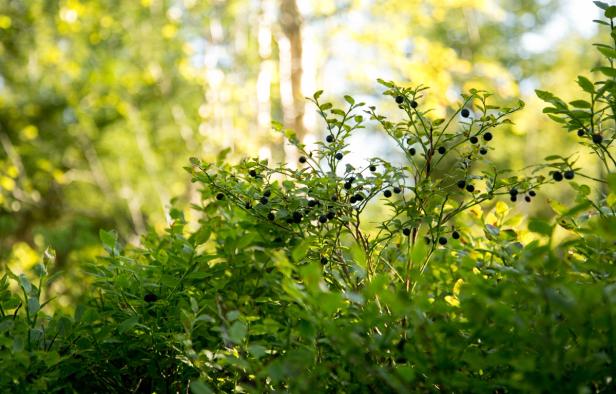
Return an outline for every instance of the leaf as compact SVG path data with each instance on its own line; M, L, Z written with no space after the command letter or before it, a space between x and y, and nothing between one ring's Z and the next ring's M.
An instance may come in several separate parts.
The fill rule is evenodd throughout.
M118 234L114 230L108 231L103 229L99 229L99 237L106 251L111 254L116 254L117 250L118 250L117 246Z
M593 84L590 80L583 76L578 76L577 84L585 91L590 93L594 93L595 89Z
M607 175L607 180L609 188L612 193L616 193L616 173L611 173Z
M313 95L313 97L315 100L319 100L317 99L322 95L323 91L324 90L320 90L316 91Z
M616 69L609 67L601 66L603 67L596 67L591 70L592 71L598 71L604 74L609 77L616 77Z
M32 286L30 282L27 277L23 274L20 274L19 277L19 282L26 294L30 294L32 290Z
M588 102L584 100L575 100L570 102L571 105L577 108L591 108L591 104Z
M605 17L609 18L611 19L616 17L616 6L610 6L606 9L605 10Z
M120 323L117 328L120 334L124 333L133 327L138 323L138 316L133 316Z
M606 3L601 1L593 1L594 4L601 9L606 10L609 8L609 4Z
M355 104L355 100L350 96L349 95L345 95L344 97L345 101L351 105L354 105Z
M612 48L600 46L597 46L597 50L603 54L605 56L611 59L612 59L616 58L616 50L615 50Z
M299 262L305 257L310 246L312 241L312 238L306 238L298 245L294 248L291 254L292 259L296 262Z
M553 226L551 225L547 222L543 220L535 218L531 219L528 225L528 229L533 232L545 235L550 236L553 230Z
M38 297L30 297L28 300L28 311L31 316L36 314L40 310L40 306L39 302Z
M233 342L237 344L241 343L247 335L247 329L246 324L239 320L234 322L228 331L229 339Z
M200 380L197 380L190 383L190 388L192 393L195 394L213 394L214 392L210 387Z
M320 109L323 111L327 110L333 107L333 104L328 102L329 103L325 103L320 106Z

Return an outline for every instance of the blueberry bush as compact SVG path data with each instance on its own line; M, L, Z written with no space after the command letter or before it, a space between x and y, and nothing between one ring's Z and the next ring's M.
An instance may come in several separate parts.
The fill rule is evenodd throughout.
M428 91L424 85L410 87L379 79L385 94L400 110L389 117L347 95L342 109L324 100L322 90L309 98L324 121L323 140L308 148L291 131L273 124L300 153L297 169L253 158L232 164L223 151L214 163L191 158L187 171L201 189L198 221L189 221L179 209L171 210L172 223L162 235L151 230L138 246L121 244L116 232L101 230L100 238L108 254L87 265L88 291L71 313L47 312L54 299L47 285L54 256L51 249L30 275L7 272L0 281L0 385L1 392L377 392L381 393L432 392L613 392L616 355L616 166L614 149L616 102L616 36L613 29L616 8L597 1L606 18L597 22L612 29L613 43L596 45L608 63L595 69L605 77L594 82L580 75L581 98L567 103L550 93L538 90L536 94L550 105L543 110L568 132L577 132L580 148L595 156L604 170L599 177L586 174L571 157L552 155L524 172L498 168L489 158L513 112L523 109L523 102L507 107L495 106L489 93L471 89L444 118L436 118L423 104ZM359 167L343 163L350 152L350 137L362 127L373 127L389 138L405 162L397 165L376 156ZM555 214L552 219L519 218L510 207L540 198L542 186L566 181L576 193L574 201L549 203Z

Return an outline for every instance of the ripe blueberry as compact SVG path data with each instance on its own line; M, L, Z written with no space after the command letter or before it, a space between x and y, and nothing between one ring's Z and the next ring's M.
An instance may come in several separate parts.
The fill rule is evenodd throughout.
M321 257L321 260L320 261L322 265L326 265L328 263L328 259L325 257Z
M446 150L446 148L442 146L438 148L438 153L442 155L443 154L445 154Z
M466 187L466 189L467 191L472 193L475 189L473 185L472 184L468 184Z
M219 200L220 200L224 199L225 195L223 193L219 193L216 195L216 199Z
M331 200L331 201L336 202L338 201L338 199L337 195L332 195Z
M326 140L328 143L332 143L334 140L334 139L333 135L328 135L326 136Z
M411 230L408 228L404 228L402 231L405 236L409 236L411 234Z
M351 196L349 200L350 203L353 204L357 201L356 198L356 196Z
M369 169L371 172L375 172L376 170L376 166L374 165L370 165Z
M269 201L269 199L265 196L264 196L260 198L260 203L264 205L268 203Z
M154 302L158 300L158 298L155 294L151 293L149 293L144 296L144 301L149 303Z
M397 186L396 185L393 189L393 192L397 194L401 193L401 188Z
M359 202L364 200L364 196L361 194L359 193L354 196L355 198L355 200Z
M304 162L305 164L307 160L306 157L302 156L299 157L299 162L303 164Z
M329 211L326 216L327 216L327 219L332 220L335 216L335 212L331 211Z
M468 118L470 114L470 111L467 109L465 108L461 110L461 116L465 118Z
M536 192L534 190L530 190L528 193L531 197L535 197L536 196Z
M414 148L410 148L409 150L409 154L412 156L414 156L416 153L416 149Z
M459 232L455 231L453 231L452 234L452 238L457 240L458 238L459 240L460 236Z
M466 184L465 180L459 180L457 183L457 187L461 189L463 189L466 185Z
M517 195L511 195L510 198L512 202L516 202L517 200Z
M343 186L344 188L348 190L352 188L352 183L347 181Z
M388 198L392 196L392 192L389 190L385 190L383 193L386 198Z
M527 202L531 202L531 197L529 196L525 196L525 201Z
M325 215L321 215L318 220L319 220L319 222L324 224L325 223L326 223L328 219L327 218Z
M309 207L313 207L317 205L318 203L318 201L316 200L310 200L309 199L308 204Z
M575 175L573 170L568 170L564 172L564 178L568 180L570 180L574 178L574 174Z
M447 238L443 237L439 237L438 241L440 245L446 245L447 243Z
M267 215L267 219L271 221L272 221L276 218L275 217L274 213L270 212Z
M337 160L341 160L343 158L343 154L341 152L337 152L339 153L336 153L335 157Z
M592 136L592 140L595 144L599 144L603 141L603 137L599 134L593 134Z
M395 100L397 104L402 104L404 101L404 96L400 95L396 96Z
M469 140L472 144L476 144L478 142L478 138L475 136L471 136Z
M481 147L479 152L481 153L479 154L485 155L489 152L488 151L485 147Z
M413 100L413 102L412 100L410 106L414 109L418 107L418 103L417 102Z
M264 190L263 196L265 197L269 197L271 196L271 192L270 190L266 190L265 192Z
M518 190L516 188L512 188L509 192L509 194L513 196L518 194Z
M256 170L252 169L249 171L249 175L252 177L256 177L257 175L257 174Z
M552 173L552 175L553 179L558 182L563 180L563 175L560 171L556 171Z
M303 217L301 213L296 211L294 212L293 212L292 216L294 223L300 223Z
M486 141L489 141L493 139L493 136L491 132L487 132L483 135L483 139Z
M580 137L584 136L585 133L583 129L579 129L577 132L577 135Z

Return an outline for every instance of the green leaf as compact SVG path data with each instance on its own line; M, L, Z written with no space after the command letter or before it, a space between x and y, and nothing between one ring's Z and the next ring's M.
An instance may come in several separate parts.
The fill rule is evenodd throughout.
M578 76L577 84L585 91L589 93L594 93L595 89L594 90L594 85L590 80L583 76Z
M533 232L545 235L550 236L553 230L553 226L544 220L534 218L530 220L528 225L528 229Z
M111 254L115 254L117 251L117 246L118 234L114 230L108 231L103 229L99 229L99 237L106 251Z
M138 323L139 316L133 316L120 323L117 328L120 334L124 333L133 327Z
M26 294L30 294L32 290L32 286L30 282L27 277L23 274L20 274L19 277L19 282Z
M616 77L616 69L609 67L601 66L603 67L596 67L591 70L594 71L598 71L609 77Z
M609 18L611 19L616 17L616 6L609 6L605 11L605 17Z
M606 10L609 8L609 4L606 3L601 1L593 1L595 5L601 9Z
M616 58L616 50L613 50L615 49L609 47L597 46L597 50L603 54L605 56L611 59L612 59Z
M318 100L321 95L322 95L323 91L324 90L320 90L316 91L313 95L313 98L316 100Z
M321 104L320 109L323 111L327 110L333 107L333 104L328 102L328 103Z
M591 104L588 102L584 100L575 100L570 102L571 105L577 108L591 108Z
M246 324L241 321L237 320L231 326L228 331L229 339L233 342L237 344L241 343L247 335L247 329Z
M351 105L354 105L355 104L355 100L350 96L349 95L345 95L344 97L345 101Z
M40 306L39 302L38 297L30 297L28 300L28 311L31 316L36 314L40 310Z
M616 173L611 173L607 175L607 180L609 188L612 193L616 193Z
M214 391L206 384L202 381L201 380L197 380L190 383L190 388L192 393L195 394L214 394Z

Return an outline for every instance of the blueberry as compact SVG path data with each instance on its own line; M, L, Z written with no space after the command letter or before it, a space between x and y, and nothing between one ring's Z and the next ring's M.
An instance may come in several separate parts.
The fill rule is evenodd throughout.
M416 149L414 148L410 148L409 150L409 154L412 156L414 156L416 153Z
M270 212L267 215L267 219L271 221L272 221L276 218L275 217L274 213Z
M364 200L364 196L361 194L359 193L354 196L356 201L359 202Z
M263 196L265 197L269 197L271 196L271 192L270 190L266 190L265 192L264 190Z
M465 118L468 118L470 114L470 111L467 109L465 108L461 110L461 116Z
M264 197L261 197L259 201L260 201L260 203L264 205L268 203L269 201L269 200L266 196L262 196Z
M552 173L552 176L555 181L559 182L563 180L563 175L560 171L556 171Z
M307 162L307 161L306 157L302 156L299 157L299 162L302 163L302 164Z
M292 215L293 221L295 223L300 223L303 218L302 214L300 212L294 211Z
M466 185L466 184L465 180L459 180L456 185L457 185L458 188L463 189Z
M151 293L149 293L144 296L144 301L149 303L154 302L158 300L158 298L155 294Z
M439 237L438 241L440 245L446 245L447 243L447 238L443 237Z
M249 175L252 177L256 177L257 175L257 174L256 170L252 169L249 171Z
M466 189L467 191L472 193L475 189L473 185L472 184L468 184L466 187Z
M331 211L329 211L326 216L327 216L327 219L330 220L334 219L335 215L335 212Z
M489 152L488 151L485 147L481 147L479 152L481 153L479 154L485 155Z
M316 200L309 200L308 202L308 206L311 207L315 207L318 203L318 201Z
M335 157L337 160L341 160L343 158L343 154L341 152L337 152L339 153L336 153Z
M404 96L400 95L396 96L395 100L397 104L402 104L404 101Z
M338 201L338 199L337 195L332 195L331 200L331 201L336 202Z
M599 144L602 143L603 139L603 137L599 134L593 134L592 136L592 140L595 144Z
M245 208L247 209L251 209L252 207L252 206L251 202L247 201L245 204Z
M349 200L350 203L353 204L357 201L356 198L356 196L351 196Z
M405 236L409 236L411 234L411 230L408 228L404 228L402 231Z
M445 154L446 150L446 148L442 146L438 148L438 153L442 155L443 154Z
M393 188L393 192L397 194L401 193L401 191L402 191L400 187L396 186Z
M418 103L417 102L413 100L413 102L412 100L410 106L414 109L418 107Z
M531 197L529 196L525 196L525 201L527 202L531 202Z
M383 193L386 198L388 198L392 196L392 192L389 190L385 190Z
M516 202L517 200L517 195L512 195L511 194L510 199L512 202Z
M530 190L528 193L531 197L535 197L536 196L536 192L534 190Z
M472 144L476 144L478 142L478 138L475 136L471 136L469 140Z
M224 199L225 195L223 193L219 193L216 195L216 199L219 200L220 200Z
M375 172L377 168L376 167L375 165L370 165L369 169L371 172Z
M346 183L343 186L344 188L348 190L352 188L352 183L348 182L344 182Z
M319 220L319 222L324 224L325 223L326 223L328 219L327 218L325 215L321 215L318 220Z
M321 257L321 260L320 261L322 265L326 265L328 263L328 259L325 257Z
M483 135L483 139L486 141L489 141L493 139L493 136L491 132L487 132Z
M452 234L452 238L457 240L458 239L460 238L460 235L458 231L453 231Z
M574 178L574 174L575 175L573 170L568 170L564 172L564 178L568 180L572 180Z
M577 135L580 137L583 137L585 133L586 132L582 129L580 129L577 131Z
M518 194L519 193L517 189L516 188L512 188L509 192L509 194L513 196Z
M328 135L326 136L326 140L329 144L330 143L334 142L334 138L333 135Z

